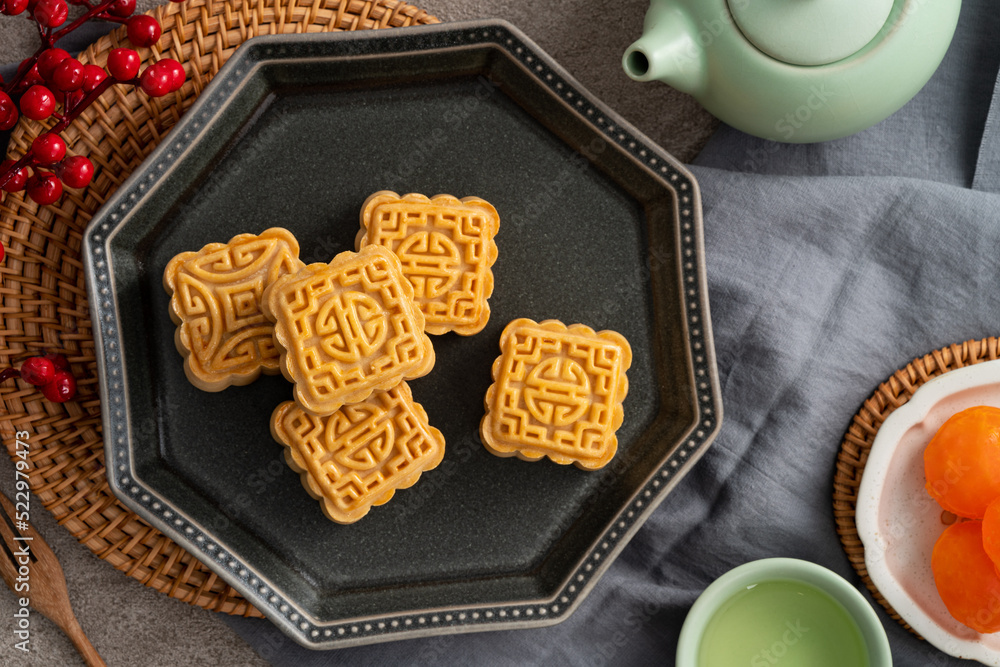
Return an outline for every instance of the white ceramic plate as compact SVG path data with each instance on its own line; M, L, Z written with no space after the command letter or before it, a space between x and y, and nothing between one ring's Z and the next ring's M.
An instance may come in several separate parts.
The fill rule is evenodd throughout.
M979 634L953 619L938 596L931 569L931 553L937 539L946 527L942 520L943 509L924 490L923 450L939 428L952 414L977 405L1000 406L1000 361L989 361L949 372L929 381L905 404L893 412L878 431L865 467L856 509L856 525L865 549L866 564L870 577L888 602L912 628L934 646L951 656L976 660L988 665L1000 666L1000 634Z

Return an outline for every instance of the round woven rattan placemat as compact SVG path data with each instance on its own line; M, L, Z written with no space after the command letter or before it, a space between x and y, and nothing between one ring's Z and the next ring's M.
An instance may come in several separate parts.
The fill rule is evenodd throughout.
M853 418L844 438L838 455L834 480L833 506L837 532L852 565L874 597L894 619L912 632L910 627L883 597L868 575L863 544L859 538L855 521L858 492L866 462L877 432L888 416L911 398L918 388L930 379L955 369L1000 358L1000 339L992 337L952 345L935 351L914 360L881 384Z
M15 431L27 431L30 450L30 487L43 505L82 543L116 568L163 593L212 610L248 616L262 615L208 568L121 504L110 492L105 472L95 354L81 258L82 232L99 207L154 148L243 41L257 35L385 28L438 22L424 11L399 0L191 0L159 7L150 13L162 23L163 35L153 49L138 49L145 63L167 56L184 63L188 80L178 92L157 100L121 85L110 90L63 132L70 153L88 156L97 168L94 182L84 191L70 191L54 206L40 207L19 195L7 195L0 207L0 237L8 252L0 271L0 318L0 369L40 352L64 352L70 361L80 386L76 400L61 405L45 401L38 390L18 380L0 384L0 433L11 457L16 449ZM82 62L104 65L111 49L129 44L122 28L99 40L79 56ZM18 125L12 136L9 154L20 157L43 128L34 123Z

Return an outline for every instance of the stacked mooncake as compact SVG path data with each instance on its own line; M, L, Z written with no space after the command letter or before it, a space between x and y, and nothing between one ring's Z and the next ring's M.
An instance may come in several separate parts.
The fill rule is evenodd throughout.
M294 400L279 404L270 418L273 438L286 447L285 458L332 521L352 524L442 461L445 445L441 432L429 424L425 410L414 401L407 381L430 373L436 359L429 335L479 333L489 321L499 215L485 200L379 191L364 201L355 252L343 252L327 263L304 265L298 258L299 244L287 229L269 229L259 235L245 234L176 256L165 269L164 284L171 297L171 316L178 326L175 339L191 383L207 392L250 383L262 373L282 373L294 386ZM480 429L487 451L534 461L543 457L585 469L599 469L615 455L631 356L628 342L617 333L557 322L517 319L504 330Z

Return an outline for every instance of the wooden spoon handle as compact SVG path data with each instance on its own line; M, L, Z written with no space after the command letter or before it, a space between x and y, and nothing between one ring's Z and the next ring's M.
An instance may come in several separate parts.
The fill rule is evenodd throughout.
M90 667L106 667L106 664L86 636L82 628L74 616L71 613L62 625L62 628L86 663Z

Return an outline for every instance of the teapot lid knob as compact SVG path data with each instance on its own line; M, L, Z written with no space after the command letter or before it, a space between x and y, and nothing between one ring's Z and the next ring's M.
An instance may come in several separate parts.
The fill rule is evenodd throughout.
M848 57L859 51L873 39L884 26L893 6L893 0L728 0L729 9L738 28L759 50L778 60L795 65L810 66L825 65Z

